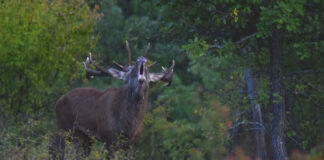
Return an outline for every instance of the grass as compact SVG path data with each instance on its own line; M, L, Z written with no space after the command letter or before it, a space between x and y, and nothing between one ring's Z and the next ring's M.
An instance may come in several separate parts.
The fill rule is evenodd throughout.
M12 124L4 126L0 131L0 160L40 160L49 159L48 147L49 145L49 140L51 136L55 130L55 126L54 121L49 121L29 119L26 123L20 123ZM95 140L91 151L90 155L83 159L90 160L101 160L106 159L107 151L104 146L101 142ZM70 141L66 140L65 153L65 160L73 160L77 158L77 151L74 143ZM132 157L127 155L126 151L120 150L115 153L114 159L135 159Z

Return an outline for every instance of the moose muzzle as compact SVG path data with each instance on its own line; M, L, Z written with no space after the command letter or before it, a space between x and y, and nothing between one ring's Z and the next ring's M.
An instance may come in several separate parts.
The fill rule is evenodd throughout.
M147 61L145 57L139 57L137 60L138 64L139 62L138 74L138 78L139 82L144 82L146 79L145 72L146 74L145 70L145 66L146 62Z

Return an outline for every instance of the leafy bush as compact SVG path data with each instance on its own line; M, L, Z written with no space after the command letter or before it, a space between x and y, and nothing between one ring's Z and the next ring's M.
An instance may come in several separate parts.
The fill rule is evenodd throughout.
M62 0L53 1L44 1L40 0L32 1L17 0L13 1L9 0L5 0L1 2L0 11L0 35L2 38L0 40L0 69L0 86L0 99L1 111L11 115L23 112L29 114L41 109L53 94L56 95L67 89L69 82L83 75L82 67L79 61L80 56L88 53L90 49L96 41L92 34L96 16L96 12L90 10L86 3L81 0L75 0L70 2L66 2Z
M169 88L159 93L159 96L155 104L158 108L153 109L152 112L147 114L144 121L144 126L142 138L138 146L137 159L201 159L224 158L226 151L225 147L228 143L228 130L231 125L230 116L229 114L230 108L219 104L214 95L203 95L196 86L182 86L181 82L175 77L174 84Z

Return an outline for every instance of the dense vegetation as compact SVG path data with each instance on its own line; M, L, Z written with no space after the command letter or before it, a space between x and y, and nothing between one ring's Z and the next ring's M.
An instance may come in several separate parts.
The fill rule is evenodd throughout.
M48 138L55 130L55 102L62 95L73 88L86 86L102 89L121 86L121 81L105 78L86 79L82 63L89 52L93 52L101 65L113 65L112 60L123 64L126 60L125 40L129 40L134 58L143 54L147 43L151 41L152 47L149 59L158 63L152 69L159 72L162 66L169 66L172 59L176 60L175 73L172 85L168 88L162 83L151 84L150 93L150 105L144 123L143 133L140 141L136 146L136 153L134 159L222 159L236 157L236 159L283 159L287 157L294 159L321 159L324 155L324 55L324 1L313 0L257 1L212 0L208 1L178 0L174 1L146 0L69 0L28 1L24 0L0 0L0 154L0 159L47 159ZM106 156L101 143L97 142L88 159L102 159ZM66 151L68 159L74 159L73 145L68 143ZM126 154L120 151L115 158L125 158Z

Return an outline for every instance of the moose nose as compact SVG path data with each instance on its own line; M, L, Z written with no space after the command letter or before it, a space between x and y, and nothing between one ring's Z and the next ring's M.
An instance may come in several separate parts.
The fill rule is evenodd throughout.
M146 63L147 59L146 61L146 58L141 56L142 57L140 57L136 60L141 63Z
M142 83L145 81L145 77L139 77L138 80L141 84Z

